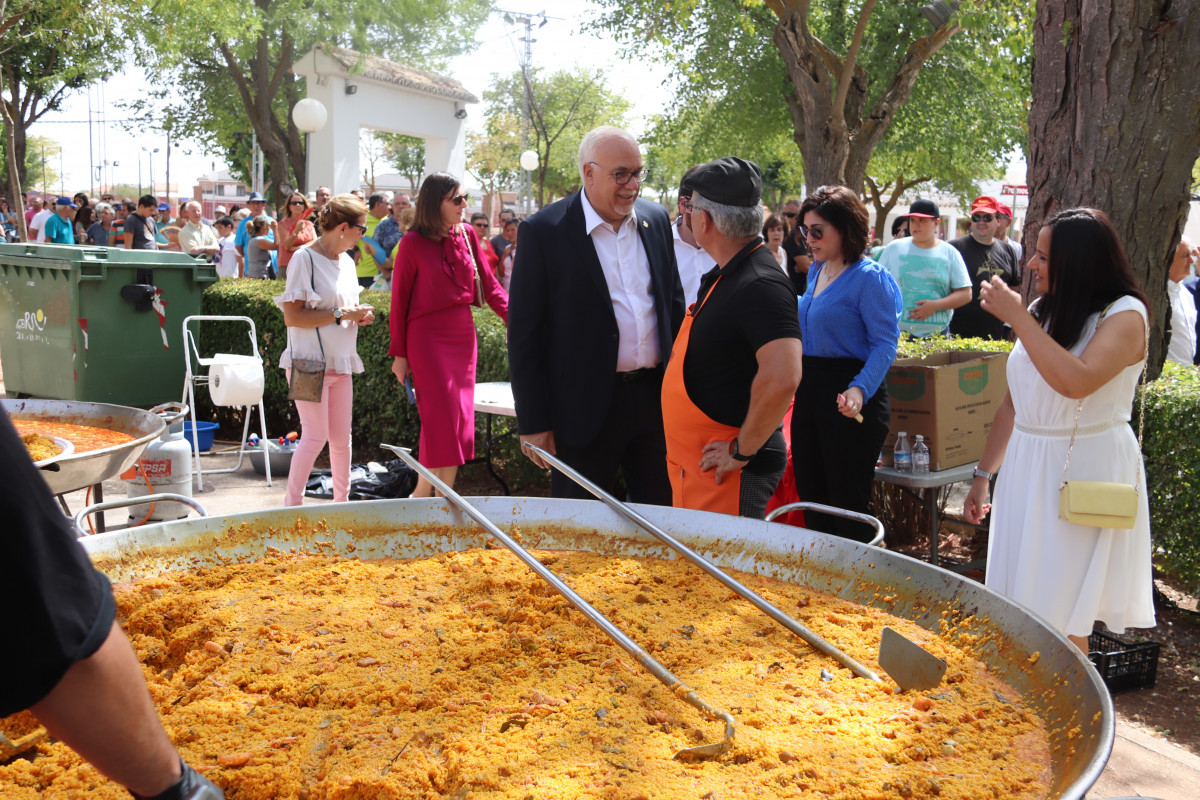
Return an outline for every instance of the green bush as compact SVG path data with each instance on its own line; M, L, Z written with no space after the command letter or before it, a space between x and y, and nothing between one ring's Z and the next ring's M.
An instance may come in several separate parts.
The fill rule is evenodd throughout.
M390 369L388 322L391 295L380 292L364 292L362 301L376 307L375 323L359 330L358 351L366 371L354 376L354 417L352 433L356 461L392 458L391 454L378 448L380 442L416 448L421 424L415 407L410 404ZM277 366L287 342L282 312L272 299L283 292L283 281L221 280L204 291L201 312L208 315L248 316L256 322L259 350L265 365L264 405L269 436L275 437L300 428L294 404L288 400L284 371ZM493 462L514 491L546 481L545 474L520 454L515 435L515 420L496 417L493 421ZM508 380L505 327L491 309L473 309L479 342L477 378L480 382ZM244 325L200 323L200 351L206 356L217 352L249 354L249 344ZM197 390L198 417L218 421L227 432L240 432L243 420L240 408L214 408L205 389ZM485 415L477 415L476 451L482 456L485 439Z
M1200 370L1167 362L1160 377L1145 387L1145 422L1143 448L1150 501L1156 565L1183 583L1180 587L1192 594L1200 593L1200 531L1196 522L1200 519ZM1135 415L1140 410L1141 401L1135 402Z

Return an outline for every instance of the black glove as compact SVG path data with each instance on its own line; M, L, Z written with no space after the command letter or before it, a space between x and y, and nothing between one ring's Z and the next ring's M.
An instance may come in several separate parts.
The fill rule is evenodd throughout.
M143 797L131 792L137 800L224 800L224 795L221 789L191 768L188 764L181 759L182 774L180 779L173 785L159 794L152 797Z

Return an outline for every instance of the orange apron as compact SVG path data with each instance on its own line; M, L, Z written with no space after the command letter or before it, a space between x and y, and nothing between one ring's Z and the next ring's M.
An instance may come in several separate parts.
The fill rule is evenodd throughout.
M729 441L738 435L739 428L722 424L711 419L690 400L684 383L684 367L693 321L719 282L719 277L703 299L694 304L685 317L673 347L663 380L661 397L666 445L666 459L672 491L672 506L677 507L739 515L741 470L725 475L720 486L715 481L716 469L702 473L700 463L704 446L714 441Z

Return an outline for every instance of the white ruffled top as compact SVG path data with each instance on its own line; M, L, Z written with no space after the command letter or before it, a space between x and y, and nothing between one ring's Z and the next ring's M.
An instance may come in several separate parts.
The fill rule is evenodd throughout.
M353 260L344 252L335 260L322 255L319 248L315 245L296 251L288 265L285 292L273 300L282 309L284 303L302 301L309 308L329 309L357 305L362 288L358 283ZM287 327L288 343L280 358L279 368L291 367L293 358L321 360L323 346L326 371L341 373L360 373L364 371L363 363L356 351L358 324L347 320L315 328Z

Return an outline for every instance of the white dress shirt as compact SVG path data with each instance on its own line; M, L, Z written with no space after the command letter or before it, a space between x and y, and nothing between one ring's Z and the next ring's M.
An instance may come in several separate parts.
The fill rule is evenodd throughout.
M697 299L702 276L716 266L714 260L700 247L689 244L680 237L679 228L681 218L678 218L672 226L674 249L685 300L685 309L690 307Z
M1167 286L1172 316L1171 335L1166 358L1175 362L1187 366L1193 365L1193 360L1196 350L1196 333L1197 311L1192 293L1183 287L1182 283L1168 280Z
M657 366L662 360L648 258L637 230L638 221L635 210L616 228L601 219L590 203L585 191L581 191L586 230L592 241L608 287L619 332L617 372L626 372Z

